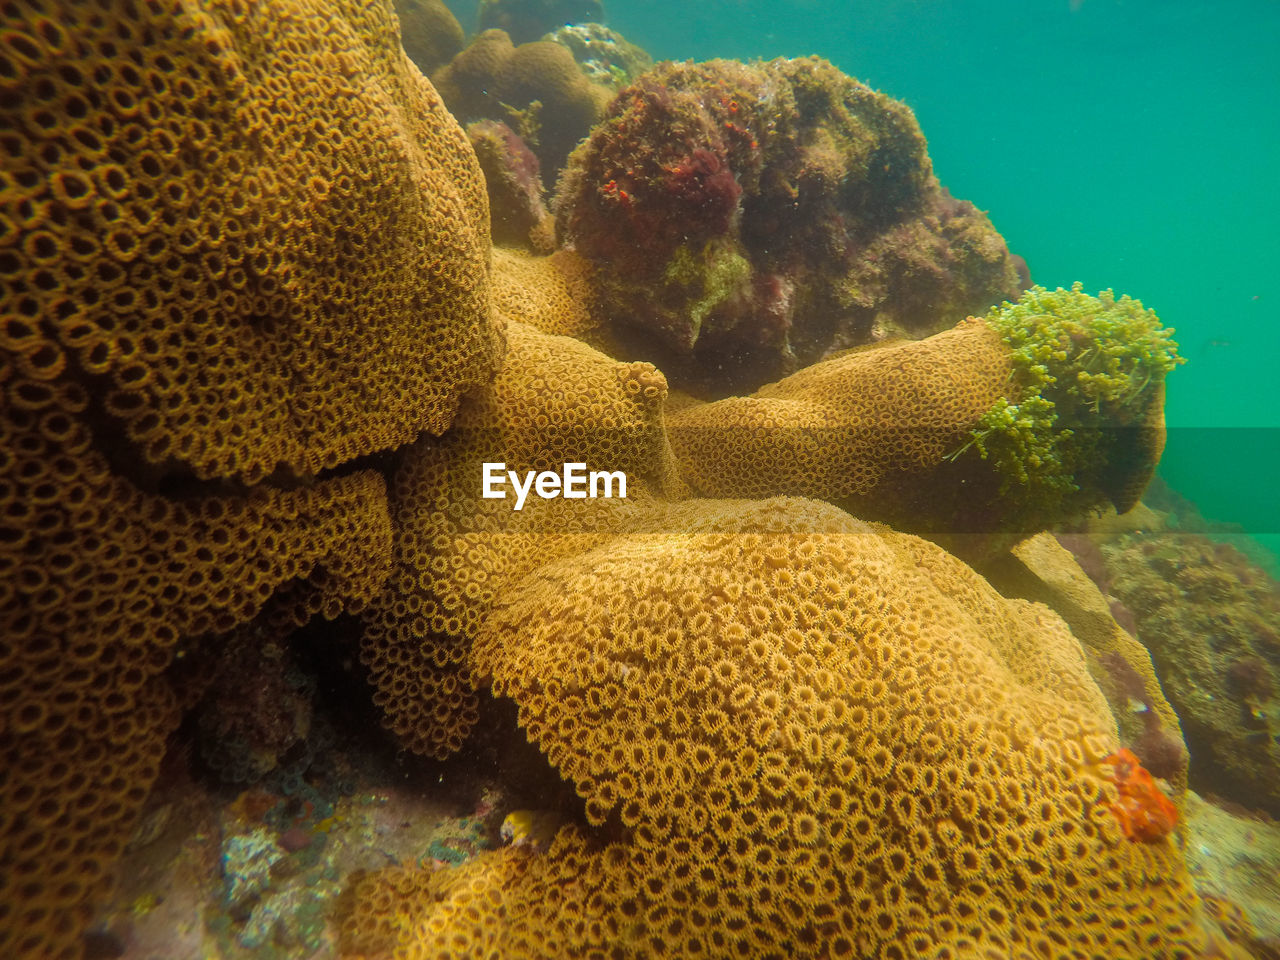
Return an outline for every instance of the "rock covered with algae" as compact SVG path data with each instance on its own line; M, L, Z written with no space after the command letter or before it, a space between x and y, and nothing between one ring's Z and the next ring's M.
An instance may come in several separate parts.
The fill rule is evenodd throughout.
M865 342L874 329L937 330L1022 289L1017 268L998 233L973 205L953 200L934 179L922 134L910 110L814 57L746 64L722 60L661 64L618 93L587 139L573 154L556 191L555 207L561 240L603 267L598 281L608 321L630 350L656 362L676 381L720 393L753 388L814 361L829 349Z

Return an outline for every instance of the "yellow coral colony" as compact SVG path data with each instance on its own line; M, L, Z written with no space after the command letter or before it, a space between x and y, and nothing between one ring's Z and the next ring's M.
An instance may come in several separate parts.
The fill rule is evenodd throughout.
M447 427L461 391L488 380L501 348L489 318L487 204L475 159L435 92L405 59L389 4L262 2L59 5L56 18L19 2L5 6L0 62L0 233L0 769L0 956L78 957L81 931L129 835L179 711L163 672L182 640L224 632L254 616L280 587L287 587L293 618L358 608L378 591L389 566L391 533L383 476L365 469L330 477L319 472Z
M1204 947L1185 870L1174 844L1126 841L1109 808L1116 792L1096 766L1116 745L1114 723L1066 626L1043 606L1006 599L941 548L811 500L690 500L667 434L665 378L649 363L614 361L563 335L591 327L572 292L583 273L567 256L547 266L500 256L492 294L485 190L463 133L403 51L389 2L174 2L60 8L58 20L11 3L0 39L0 299L0 863L0 956L70 957L134 824L180 710L165 671L183 642L209 642L249 621L282 625L349 610L365 618L361 650L389 724L415 752L444 757L460 748L486 692L514 701L526 734L582 798L582 810L549 844L503 848L441 873L389 870L356 883L344 923L344 951L405 957L1197 957ZM634 477L627 501L542 502L519 514L479 498L482 459L535 470L576 459ZM925 391L945 433L983 413L1008 359L981 328L961 327L941 340L972 356L978 378L901 379L898 392ZM767 496L750 471L786 472L754 450L724 457L733 497ZM867 453L858 484L904 462L897 451ZM695 488L708 493L711 473L675 431ZM398 449L386 479L357 457ZM555 288L523 296L517 279L552 275ZM932 463L947 447L932 440L917 456Z
M404 539L389 588L369 612L364 646L392 725L410 747L436 756L456 751L476 717L475 689L514 700L526 733L583 799L581 821L562 830L546 852L501 849L459 869L428 875L395 870L361 880L343 926L350 955L556 957L785 957L1071 956L1075 951L1118 957L1194 955L1201 943L1192 893L1176 846L1134 844L1123 837L1109 806L1115 791L1096 766L1116 745L1114 722L1066 625L1044 606L1002 598L969 568L934 545L810 500L676 500L652 468L636 502L584 512L551 500L525 516L480 501L477 461L497 457L524 465L600 456L620 435L584 426L635 424L608 455L630 464L667 462L663 435L639 427L659 415L664 385L632 388L633 368L513 322L506 365L493 390L463 406L457 438L418 447L397 475L392 506ZM592 384L594 389L564 391L565 382Z
M371 951L399 942L399 957L715 956L719 957L1194 956L1201 945L1189 882L1175 846L1127 841L1108 806L1114 790L1094 766L1115 747L1114 724L1062 620L1041 606L1003 599L965 565L924 541L860 522L814 501L694 501L665 508L670 532L584 539L573 553L488 581L497 600L479 628L470 663L475 679L516 702L526 732L584 799L585 824L563 830L544 856L505 849L421 883L393 931L370 905L397 901L398 875L365 880L358 897L366 905L347 918L348 942Z

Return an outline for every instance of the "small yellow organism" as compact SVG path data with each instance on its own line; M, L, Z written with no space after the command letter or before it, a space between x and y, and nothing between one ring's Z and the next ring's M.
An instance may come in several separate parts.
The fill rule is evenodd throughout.
M503 842L516 847L530 847L537 851L546 850L562 822L557 814L542 811L514 810L507 815L500 827L500 836Z
M139 895L130 905L130 909L132 913L138 916L144 916L153 911L162 902L160 897L155 892Z

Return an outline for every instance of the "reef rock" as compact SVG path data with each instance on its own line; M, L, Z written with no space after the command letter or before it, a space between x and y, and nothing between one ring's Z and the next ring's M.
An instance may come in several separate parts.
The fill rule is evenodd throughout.
M661 64L618 93L587 141L574 151L554 201L560 239L608 270L600 274L601 297L616 333L632 352L658 363L677 384L688 383L717 394L752 388L820 358L829 348L868 342L874 327L936 331L1019 291L1023 284L1003 241L979 211L944 194L933 175L923 136L907 106L873 91L817 57L746 65L728 61Z

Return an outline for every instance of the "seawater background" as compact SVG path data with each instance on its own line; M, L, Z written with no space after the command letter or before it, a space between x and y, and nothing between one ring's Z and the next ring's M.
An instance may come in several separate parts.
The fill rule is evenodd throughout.
M816 54L912 107L928 139L936 173L953 194L985 208L1014 251L1026 257L1035 281L1050 288L1081 280L1089 293L1107 287L1139 298L1176 331L1181 353L1189 361L1170 378L1167 408L1170 437L1160 473L1210 519L1239 523L1277 554L1280 548L1280 197L1280 4L1273 0L828 0L604 0L607 23L660 59L762 58ZM474 29L474 4L450 4L466 28Z

